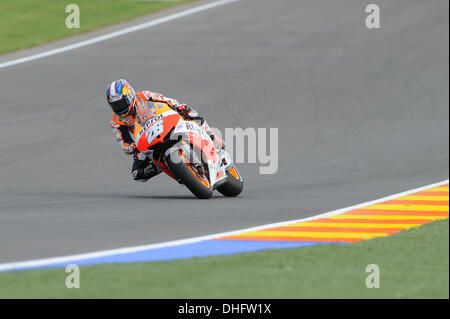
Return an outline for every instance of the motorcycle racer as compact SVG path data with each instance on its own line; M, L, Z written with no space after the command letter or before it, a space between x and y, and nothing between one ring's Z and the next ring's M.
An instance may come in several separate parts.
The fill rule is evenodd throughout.
M161 172L159 168L147 155L142 152L137 152L137 148L134 139L134 129L136 121L143 123L152 116L151 112L152 110L147 103L148 101L155 102L163 102L167 104L181 115L193 118L199 118L198 113L186 104L179 103L176 99L170 98L158 93L146 90L136 93L132 86L124 79L119 79L109 84L106 91L106 100L111 107L114 113L111 119L111 127L115 138L120 145L125 154L134 156L131 174L134 180L144 182L157 175Z

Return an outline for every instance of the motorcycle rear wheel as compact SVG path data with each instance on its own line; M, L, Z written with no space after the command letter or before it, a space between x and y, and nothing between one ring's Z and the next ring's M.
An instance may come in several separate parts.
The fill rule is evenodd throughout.
M226 182L217 187L218 191L225 196L230 197L235 197L239 195L242 191L243 189L243 180L240 174L234 165L229 169L227 171L227 177Z

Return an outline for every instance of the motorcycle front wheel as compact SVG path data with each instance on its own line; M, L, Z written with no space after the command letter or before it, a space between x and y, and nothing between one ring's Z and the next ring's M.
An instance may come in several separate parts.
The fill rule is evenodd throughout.
M208 166L203 163L193 163L191 154L188 154L185 149L180 148L172 152L166 159L168 165L170 170L179 183L184 184L198 199L207 199L211 197L213 193L213 188L209 180L209 175ZM195 150L191 149L191 153Z

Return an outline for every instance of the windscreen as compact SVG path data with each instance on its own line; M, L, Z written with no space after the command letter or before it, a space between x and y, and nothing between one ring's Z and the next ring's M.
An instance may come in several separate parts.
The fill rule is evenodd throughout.
M142 99L138 99L136 102L137 112L137 116L138 122L142 125L143 125L150 119L156 115L156 110L155 103L150 101L145 101Z

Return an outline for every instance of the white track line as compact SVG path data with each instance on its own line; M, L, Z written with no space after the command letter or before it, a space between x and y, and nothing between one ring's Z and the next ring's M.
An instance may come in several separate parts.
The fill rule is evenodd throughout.
M29 261L19 262L0 264L0 272L40 267L56 263L72 263L77 261L120 254L127 254L152 249L188 244L242 233L276 227L284 226L289 224L303 222L331 216L343 213L347 211L364 207L382 202L404 196L417 192L449 183L448 178L447 180L391 195L375 200L340 209L314 216L300 219L263 225L239 230L179 240L160 243L115 249L88 253L68 256L51 258Z
M94 38L58 48L33 55L5 62L0 64L0 69L3 68L19 64L50 56L93 44L133 32L148 28L184 17L190 15L207 10L230 3L241 0L221 0L218 1L202 5L179 12L171 15L147 22L130 27L100 36Z

